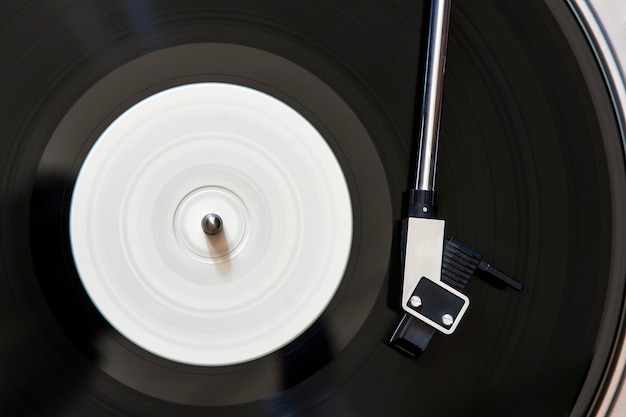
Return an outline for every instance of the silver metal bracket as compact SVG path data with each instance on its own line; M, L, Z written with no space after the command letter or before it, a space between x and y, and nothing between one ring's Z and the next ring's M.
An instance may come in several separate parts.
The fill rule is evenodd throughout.
M456 329L462 317L469 306L469 301L468 297L441 281L445 221L439 219L410 217L406 219L404 224L405 242L402 306L407 313L419 319L445 334L452 334Z

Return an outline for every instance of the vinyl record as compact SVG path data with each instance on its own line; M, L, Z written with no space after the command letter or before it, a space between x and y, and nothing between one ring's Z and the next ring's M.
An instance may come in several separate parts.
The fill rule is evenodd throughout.
M582 416L593 411L618 332L624 298L626 183L623 138L610 84L576 6L539 1L456 0L452 6L438 173L439 215L447 221L446 231L480 250L493 263L526 285L519 293L474 278L466 290L472 304L454 335L436 334L420 358L408 358L386 343L401 311L397 295L400 283L398 223L406 214L403 200L414 170L414 116L418 110L428 4L420 1L163 1L43 1L3 3L0 10L0 188L0 244L2 331L0 409L3 415L123 416L284 416L291 415ZM241 230L240 238L224 243L209 239L206 253L199 218L187 229L185 213L204 197L220 206L228 239ZM213 268L233 281L201 281L178 265ZM160 310L132 292L116 297L134 285L171 308ZM220 103L233 100L229 112L204 106L206 96L222 92ZM193 333L208 326L170 314L211 319L212 332ZM249 263L221 262L245 252ZM89 282L95 275L95 285L114 289L104 295ZM230 222L229 211L247 213ZM123 263L137 274L118 273ZM175 94L186 100L177 108Z

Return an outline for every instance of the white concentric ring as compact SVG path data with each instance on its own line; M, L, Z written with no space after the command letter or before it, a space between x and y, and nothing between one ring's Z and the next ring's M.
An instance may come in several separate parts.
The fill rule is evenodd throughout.
M341 167L322 136L304 117L279 100L251 88L221 83L198 83L171 88L143 100L118 117L101 135L84 161L74 187L70 213L70 233L73 256L84 287L99 311L124 336L148 351L174 361L197 365L226 365L244 362L269 354L295 339L319 317L337 290L347 263L352 241L352 214L349 192ZM223 231L211 237L202 232L201 219L211 211L223 217Z

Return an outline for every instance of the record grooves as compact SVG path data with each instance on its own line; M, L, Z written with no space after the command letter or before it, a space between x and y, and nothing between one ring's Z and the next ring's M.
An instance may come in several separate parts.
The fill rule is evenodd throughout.
M5 100L0 103L0 298L2 337L0 413L4 415L127 416L429 415L470 416L586 415L597 392L617 329L623 299L626 268L621 251L626 233L626 181L623 144L611 99L593 50L566 4L486 0L453 2L438 174L440 216L448 221L447 229L526 284L522 296L473 282L467 288L471 306L454 336L435 335L428 349L414 361L384 344L400 312L394 302L398 279L397 222L402 218L403 196L412 167L412 131L418 62L421 58L425 2L336 2L232 1L207 4L184 0L158 3L94 1L4 3L0 10L0 91ZM70 247L69 215L72 192L80 168L97 138L117 116L139 101L167 88L201 82L225 82L259 89L296 109L320 132L337 158L350 192L354 230L347 268L336 293L318 320L291 343L260 359L228 366L195 366L167 360L138 347L112 327L95 307L81 284Z

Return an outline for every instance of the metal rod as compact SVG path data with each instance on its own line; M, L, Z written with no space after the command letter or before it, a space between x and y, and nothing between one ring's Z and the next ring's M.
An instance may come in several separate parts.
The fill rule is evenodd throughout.
M415 189L422 190L434 191L436 171L439 135L445 67L451 0L432 0L431 8L423 94L422 111L420 119L420 141L417 166Z

